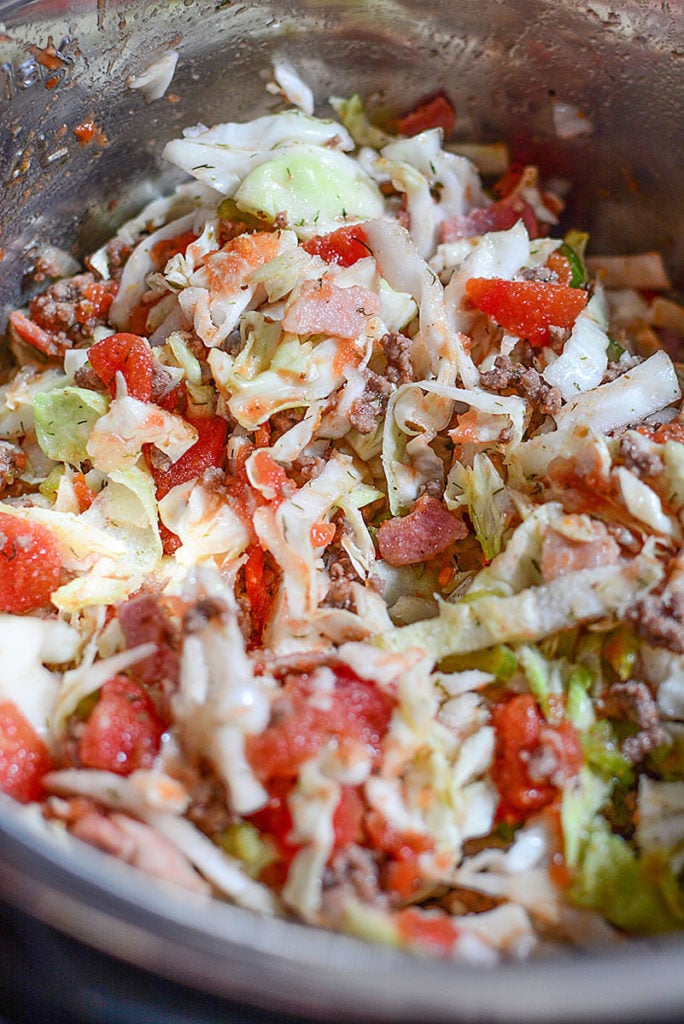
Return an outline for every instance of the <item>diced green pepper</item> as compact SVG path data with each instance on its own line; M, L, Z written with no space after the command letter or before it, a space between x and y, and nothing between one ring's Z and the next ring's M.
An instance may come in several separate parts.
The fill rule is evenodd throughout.
M584 255L589 236L583 232L572 230L566 234L563 244L559 247L558 252L568 260L571 270L570 287L580 287L588 282L589 277L584 259Z
M641 642L632 630L627 626L623 624L605 637L603 648L603 655L605 659L615 672L621 681L626 681L633 675L638 658Z
M472 669L477 669L493 674L499 681L508 681L518 668L518 660L516 652L506 645L496 645L490 648L462 655L452 655L442 663L441 668L446 672L454 672Z
M229 825L215 837L216 842L228 854L243 862L247 871L251 876L256 877L273 861L275 855L271 847L264 840L256 827L246 821Z

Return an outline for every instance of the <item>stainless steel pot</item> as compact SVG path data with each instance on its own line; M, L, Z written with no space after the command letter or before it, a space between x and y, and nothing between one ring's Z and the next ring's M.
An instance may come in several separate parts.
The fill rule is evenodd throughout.
M251 117L274 104L264 87L273 55L285 56L300 70L319 98L356 91L371 97L378 111L394 112L442 86L458 108L458 131L464 138L507 139L516 155L537 160L545 171L572 181L568 222L590 230L594 252L661 249L676 282L684 284L684 11L681 0L507 0L346 0L267 0L97 0L0 0L0 110L0 247L0 314L15 305L39 248L46 242L81 253L99 245L123 219L173 180L158 158L164 142L187 124ZM228 905L205 906L165 891L90 850L51 842L13 806L0 805L0 896L108 954L211 993L333 1020L427 1021L653 1020L678 1011L684 1000L681 939L627 945L599 956L576 953L490 970L428 962L288 922L265 920ZM176 73L165 97L148 104L126 82L171 48L180 54ZM588 131L561 139L554 116L560 102L580 110Z

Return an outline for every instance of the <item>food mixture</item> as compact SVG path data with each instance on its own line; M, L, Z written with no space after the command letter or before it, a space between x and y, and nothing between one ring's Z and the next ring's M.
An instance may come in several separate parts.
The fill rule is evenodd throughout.
M684 921L684 428L676 354L684 322L658 254L588 259L586 234L558 231L562 183L544 185L535 167L510 164L504 147L450 145L455 113L445 94L431 97L382 130L371 122L359 97L330 100L336 117L316 118L307 86L281 67L285 108L250 122L194 127L166 146L165 158L188 173L188 182L151 204L80 268L52 251L36 271L48 284L9 319L13 366L0 390L0 787L40 819L190 893L412 949L483 962L525 957L556 944L599 945L680 928Z

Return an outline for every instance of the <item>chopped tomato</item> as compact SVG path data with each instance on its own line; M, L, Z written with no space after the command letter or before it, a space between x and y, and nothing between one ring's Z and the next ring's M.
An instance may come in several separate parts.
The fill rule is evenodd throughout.
M429 836L416 833L403 833L396 830L376 811L371 811L365 816L364 823L371 848L384 852L389 857L382 870L382 880L385 887L403 900L412 900L420 890L423 883L423 878L418 865L419 853L434 849L434 844Z
M118 283L111 281L93 281L84 286L83 297L75 306L74 312L76 321L80 323L87 323L95 318L100 321L104 320L118 291Z
M318 255L327 263L332 263L345 267L351 266L359 260L372 255L362 224L340 228L328 234L315 236L302 244L302 248L311 255Z
M339 802L334 812L332 821L334 833L334 850L342 849L354 843L361 842L363 838L362 821L365 808L358 788L350 786L342 786Z
M247 738L247 757L260 778L291 778L296 776L300 767L319 752L328 740L336 737L340 745L347 743L361 743L375 761L379 757L381 743L389 724L394 701L373 683L359 678L346 669L338 668L336 672L337 679L335 689L328 695L327 707L310 700L311 694L306 676L299 677L285 688L285 712L260 734Z
M589 294L583 290L562 285L536 281L511 281L495 278L470 278L465 285L465 295L474 306L489 316L501 326L538 347L548 345L550 341L550 326L567 329L573 326L577 317L587 304Z
M105 338L91 346L88 354L91 365L112 395L116 395L116 374L121 373L124 378L129 396L144 401L150 401L152 389L152 359L150 347L146 340L135 334L118 333Z
M161 240L152 247L151 256L155 263L159 266L165 266L169 259L180 253L184 253L189 245L197 239L197 235L191 231L187 231L171 238Z
M423 883L423 879L418 867L417 854L408 848L401 851L385 865L383 873L383 882L386 888L396 894L401 900L408 901L414 899L419 892Z
M223 456L228 427L227 421L219 416L187 419L197 431L198 439L180 458L167 469L156 468L151 460L149 446L143 448L155 482L157 500L161 500L172 488L202 475L205 470L211 467L220 466Z
M262 882L278 890L284 886L291 861L301 847L291 842L289 837L293 827L292 817L288 806L287 799L293 785L292 780L274 779L268 785L269 800L266 806L246 817L260 832L265 837L272 841L278 852L278 860L267 866L260 876Z
M83 512L89 508L96 496L89 486L83 473L79 472L74 474L72 481L72 485L75 497L78 503L79 512Z
M516 824L551 803L557 795L559 784L576 775L584 760L580 740L572 724L566 720L555 726L545 721L533 697L529 694L519 694L493 708L493 721L496 732L496 748L492 774L501 798L497 813L498 820ZM540 759L539 767L535 769L532 756L543 751L549 755Z
M396 124L396 128L399 134L407 136L413 136L426 130L438 127L442 129L445 137L449 136L453 130L456 122L456 115L453 105L445 93L440 92L421 101L399 119Z
M283 846L288 844L289 835L292 830L293 824L287 801L288 796L292 788L292 782L284 780L273 780L268 786L269 800L265 806L252 814L246 815L246 819L252 823L262 832L267 834Z
M60 583L62 565L56 541L49 529L40 524L0 512L0 611L23 614L43 607L49 603L51 595Z
M409 907L397 913L395 919L400 936L408 945L415 945L426 948L437 954L450 952L459 935L459 931L455 924L447 915L440 911L424 912Z
M336 533L336 527L334 523L329 523L324 521L320 521L313 524L310 529L310 537L312 546L323 548L330 544L334 538Z
M162 542L162 546L163 554L167 556L173 556L182 545L181 541L177 534L173 533L163 522L159 521L159 528L160 538Z
M426 835L411 832L411 833L400 832L389 824L383 816L377 811L370 811L366 818L365 824L372 846L377 849L395 855L410 852L414 855L433 848L432 840Z
M46 331L32 320L19 311L13 311L9 317L9 323L16 334L22 341L48 356L64 355L65 346L59 343Z
M568 257L557 251L553 251L549 256L546 262L546 266L556 274L558 278L558 283L565 286L570 286L573 277L572 266Z
M256 448L265 448L270 446L271 432L270 422L266 422L257 426L254 432L254 443Z
M249 279L254 271L277 256L280 244L278 232L259 231L254 233L240 235L230 240L222 249L209 254L205 258L206 274L210 292L226 296L238 292L248 284Z
M166 411L178 414L184 416L187 406L187 389L184 381L181 381L162 396L154 400L155 404Z
M520 183L525 169L525 164L518 162L512 162L502 177L497 180L492 187L493 194L499 199L505 198L513 193Z
M121 775L129 775L133 770L150 768L159 749L165 726L158 714L153 701L145 689L125 676L119 675L107 681L101 688L98 700L85 724L78 746L78 756L82 766L111 771Z
M46 746L33 727L13 702L5 701L0 704L0 790L23 803L37 799L41 796L43 775L53 767L52 759Z
M294 488L283 467L278 464L265 449L257 449L254 453L252 459L252 472L255 485L266 500L277 505L287 496L293 492Z
M247 470L247 461L255 450L248 442L239 447L235 457L233 472L227 471L226 476L226 487L232 503L237 510L242 521L250 534L251 542L257 541L253 523L254 512L258 507L262 507L268 503L263 495L251 485Z
M276 595L275 574L272 562L272 556L266 554L260 544L255 543L248 549L245 567L245 591L249 602L251 634L250 639L250 647L259 646L262 641L264 631L270 619Z
M144 337L148 336L150 332L148 325L148 317L151 311L160 299L156 299L151 302L142 302L135 306L131 311L128 318L128 327L130 332L136 335Z
M643 425L636 428L638 432L650 437L655 443L664 444L669 441L673 441L684 444L684 424L676 420L669 423L662 424L656 428L651 426Z

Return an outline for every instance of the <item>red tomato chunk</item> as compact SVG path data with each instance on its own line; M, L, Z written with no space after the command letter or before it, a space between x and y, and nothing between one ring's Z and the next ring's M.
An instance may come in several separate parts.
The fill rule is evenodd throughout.
M53 764L47 747L29 722L13 702L1 702L0 707L0 790L17 800L24 803L39 799L42 793L42 776L53 768Z
M221 465L228 428L227 421L219 416L208 417L188 420L197 431L198 439L178 460L165 470L156 468L149 457L149 446L143 446L156 486L156 500L161 500L172 488L202 475L207 468Z
M584 290L553 283L533 281L511 281L495 278L470 278L466 284L465 295L475 307L485 313L503 328L528 341L537 348L550 344L549 326L568 330L573 326L577 317L587 304L589 294Z
M358 789L351 786L342 786L339 802L334 812L332 822L334 833L334 850L344 849L354 843L362 842L364 837L362 824L365 811L365 806Z
M116 392L116 374L120 372L124 378L129 396L144 401L150 401L152 390L152 358L149 345L146 340L134 334L118 333L97 342L89 349L89 360L92 367L107 387L113 396Z
M341 743L361 743L375 760L379 757L381 743L389 724L394 701L374 684L359 678L343 669L337 669L337 684L330 696L328 708L310 702L306 676L302 677L285 692L287 712L259 735L247 738L247 753L250 763L261 778L291 778L296 776L301 766L319 752L327 741L334 737Z
M436 954L445 954L450 952L459 935L458 929L455 925L445 914L438 911L425 912L412 908L407 908L396 915L395 920L401 938L409 945L417 945L430 950Z
M362 224L348 227L343 227L325 235L319 235L302 244L302 248L311 255L318 255L327 263L332 263L345 267L351 266L359 260L372 254Z
M111 771L121 775L129 775L133 770L150 768L159 749L165 727L150 696L143 687L124 676L115 676L102 686L98 700L85 724L79 743L78 754L82 766Z
M61 561L54 535L45 526L0 512L0 611L18 614L23 614L43 607L49 603L52 592L59 587L61 575Z
M414 108L397 120L396 127L399 134L407 136L413 136L426 130L438 127L442 129L445 137L449 136L455 127L456 114L453 106L449 98L441 92L420 102Z
M497 813L498 819L513 824L523 821L527 816L540 810L555 800L560 785L577 774L584 760L581 744L576 731L568 720L554 726L545 721L533 697L529 694L520 694L493 708L493 721L496 732L496 748L492 774L501 799ZM535 754L541 755L535 768Z

